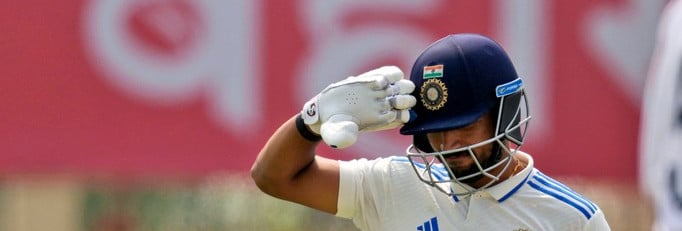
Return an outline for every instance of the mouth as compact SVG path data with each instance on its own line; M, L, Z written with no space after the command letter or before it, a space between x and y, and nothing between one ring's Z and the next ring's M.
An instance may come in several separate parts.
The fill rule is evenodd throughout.
M461 151L459 152L451 153L443 156L447 162L451 163L461 161L466 158L469 158L470 156L468 152L469 151Z

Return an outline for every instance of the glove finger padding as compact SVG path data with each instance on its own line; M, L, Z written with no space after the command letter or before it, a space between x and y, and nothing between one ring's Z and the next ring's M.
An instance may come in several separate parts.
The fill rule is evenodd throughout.
M377 81L371 84L371 88L377 90L382 89L386 89L387 86L396 82L400 80L403 80L404 76L403 72L399 68L395 66L384 66L364 73L354 78L367 79L373 79Z
M409 94L414 91L415 87L414 83L409 80L403 79L400 80L395 82L388 86L386 90L387 90L387 94L391 95L408 94Z
M401 110L406 109L408 109L416 105L416 99L414 96L408 95L398 95L387 98L392 108Z
M375 90L384 89L390 84L392 84L400 80L404 80L404 74L398 67L394 66L385 66L364 73L360 75L356 76L351 76L341 81L332 84L327 88L334 88L338 86L345 85L351 83L369 83L370 88ZM407 81L411 83L408 79Z
M414 116L412 112L410 110L406 109L404 110L398 110L397 116L398 120L400 120L401 125L408 122L413 119L412 117Z
M395 128L410 120L408 109L416 104L416 99L409 94L414 90L414 85L411 81L403 79L404 73L396 66L387 66L370 71L354 77L350 77L329 86L306 103L301 113L304 123L308 125L313 132L319 133L327 144L335 148L344 148L353 144L357 139L358 131L375 131Z

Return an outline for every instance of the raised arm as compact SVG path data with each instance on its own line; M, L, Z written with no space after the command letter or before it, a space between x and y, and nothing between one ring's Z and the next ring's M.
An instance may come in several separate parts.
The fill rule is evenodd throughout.
M252 177L257 185L262 191L275 197L304 205L334 214L337 212L337 202L339 189L340 171L338 161L315 155L315 147L319 144L321 139L330 146L336 148L346 148L356 141L358 132L383 130L397 127L408 121L410 116L407 110L416 104L416 99L409 94L414 90L414 84L408 80L403 79L403 71L393 66L379 68L362 74L356 77L350 77L330 85L305 104L300 114L293 117L283 124L271 137L259 154L251 170Z

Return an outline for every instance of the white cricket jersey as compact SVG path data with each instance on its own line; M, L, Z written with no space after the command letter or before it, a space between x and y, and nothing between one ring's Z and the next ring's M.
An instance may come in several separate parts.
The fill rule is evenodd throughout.
M654 230L682 230L682 0L673 0L668 3L660 19L655 49L651 62L643 97L640 140L640 183L643 192L651 196L655 210L655 221Z
M517 155L522 155L530 161L523 171L503 182L467 197L449 196L426 184L419 180L407 158L396 156L371 160L363 159L348 161L340 161L340 184L337 216L351 219L360 230L413 231L497 230L518 231L587 230L610 230L602 212L595 204L558 182L548 177L533 167L533 159L525 153L517 152ZM447 178L446 170L442 169L433 177ZM457 191L463 188L451 187Z

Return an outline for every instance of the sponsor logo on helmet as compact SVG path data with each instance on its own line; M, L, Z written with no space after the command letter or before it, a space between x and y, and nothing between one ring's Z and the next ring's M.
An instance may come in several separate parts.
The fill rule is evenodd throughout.
M523 84L523 83L522 79L518 78L516 80L503 84L497 86L496 89L496 96L498 97L502 97L508 95L509 95L518 91L522 88Z
M431 111L435 111L440 109L444 106L447 101L448 95L448 90L445 84L441 80L432 78L427 80L422 84L420 94L421 101L424 107Z
M425 66L423 70L423 79L438 78L443 77L443 71L444 65L435 65L431 66Z

